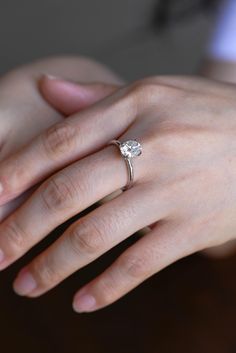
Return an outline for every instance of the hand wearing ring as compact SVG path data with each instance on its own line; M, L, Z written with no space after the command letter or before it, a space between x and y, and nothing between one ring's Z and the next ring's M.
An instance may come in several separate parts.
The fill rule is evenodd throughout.
M6 203L32 186L47 178L27 201L0 225L1 270L15 261L60 224L99 200L129 185L132 180L132 167L134 174L133 187L104 203L72 224L62 236L24 268L15 280L14 287L17 293L31 297L36 297L48 291L74 272L91 262L139 230L149 226L149 232L124 251L110 267L78 291L74 299L74 309L80 312L96 310L114 302L154 274L181 258L197 251L235 239L236 229L236 90L233 86L196 78L164 77L153 77L119 88L104 86L104 98L99 92L99 101L95 104L96 87L79 85L57 79L44 78L41 83L41 90L51 103L69 116L64 122L57 124L0 164L0 181L2 185L0 204ZM122 147L133 150L127 142L134 140L142 145L143 153L139 158L132 158L131 170L121 155ZM93 98L92 105L77 113L84 100L86 89ZM117 141L115 147L108 143L113 140ZM66 93L74 90L75 94Z

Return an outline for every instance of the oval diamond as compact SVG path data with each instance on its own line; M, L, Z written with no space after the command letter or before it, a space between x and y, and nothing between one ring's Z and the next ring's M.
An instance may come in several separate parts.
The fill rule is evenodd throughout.
M141 155L142 151L142 148L140 143L135 140L130 140L123 142L120 146L120 150L122 154L125 158L132 158Z

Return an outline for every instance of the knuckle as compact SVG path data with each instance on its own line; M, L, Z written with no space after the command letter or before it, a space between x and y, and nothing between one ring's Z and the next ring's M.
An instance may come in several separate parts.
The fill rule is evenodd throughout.
M140 110L143 111L147 106L147 110L150 106L150 105L157 104L157 102L160 102L160 97L164 97L166 101L171 96L174 94L174 89L168 87L164 85L161 85L156 82L146 79L143 80L140 80L135 82L131 84L128 90L128 97L130 97L133 105L137 111L137 114Z
M80 224L72 228L69 234L69 238L72 247L76 253L83 254L93 255L100 252L102 249L104 245L103 237L98 227L93 224L92 222L88 222L81 219Z
M1 169L1 180L5 187L7 192L13 196L17 197L16 196L27 188L28 188L30 183L29 180L32 180L32 174L29 170L28 165L28 163L26 168L25 158L21 158L21 152L20 150L19 155L16 154L9 158ZM0 146L0 154L1 152L1 148L2 146L4 149L4 145Z
M148 257L143 254L142 255L144 256L138 255L128 255L123 258L120 265L125 274L126 274L132 278L141 278L145 277L148 273L149 272L148 270L150 266L150 261Z
M189 94L189 92L192 97L192 93L185 89L185 83L184 85L185 78L184 81L181 77L167 76L156 76L154 79L157 86L160 94L165 96L165 101L169 102L170 100L173 104L173 101L181 99L181 100L187 98Z
M8 221L4 228L5 236L6 237L8 242L8 246L17 250L23 250L26 244L26 237L25 233L24 233L16 220L11 220L9 223Z
M136 103L142 103L146 100L149 100L153 98L153 96L155 100L157 96L159 93L158 85L155 83L149 81L141 80L142 81L137 81L130 85L129 92L133 98Z
M51 286L59 281L60 277L59 273L55 271L52 265L46 257L39 258L36 262L31 265L31 271L33 274L35 279L39 286L43 288L51 287Z
M143 102L156 103L158 98L160 104L160 98L165 98L165 102L171 102L183 100L183 98L186 98L186 91L176 86L168 84L163 81L158 81L158 79L154 80L146 79L142 79L144 80L139 80L130 85L129 91L133 97L136 102L140 102L141 105Z
M50 211L58 210L73 207L73 205L75 198L76 189L69 178L64 174L60 173L47 181L44 185L41 194L44 206Z
M72 126L67 122L62 122L56 124L51 127L41 136L42 138L42 143L46 152L47 156L48 156L52 159L56 159L61 157L64 154L73 150L75 143L76 136L75 132L75 128Z

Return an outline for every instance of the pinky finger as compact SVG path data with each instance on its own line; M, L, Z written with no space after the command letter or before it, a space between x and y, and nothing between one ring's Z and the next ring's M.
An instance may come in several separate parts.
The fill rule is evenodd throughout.
M89 283L76 293L73 302L73 307L76 312L91 312L100 309L113 303L143 282L151 276L179 259L188 255L196 251L194 244L188 244L188 236L189 228L182 226L177 229L175 224L169 221L160 221L150 232L125 251L113 264L100 275Z

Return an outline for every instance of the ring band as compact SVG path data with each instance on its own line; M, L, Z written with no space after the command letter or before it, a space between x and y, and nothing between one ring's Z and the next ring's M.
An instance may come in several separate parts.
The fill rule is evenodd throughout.
M115 145L119 148L121 155L125 161L127 167L128 175L128 180L127 184L121 189L124 191L132 187L134 183L134 171L133 167L132 158L139 156L142 154L142 147L140 143L136 140L130 140L123 142L122 142L118 140L113 140L109 142L109 145Z

